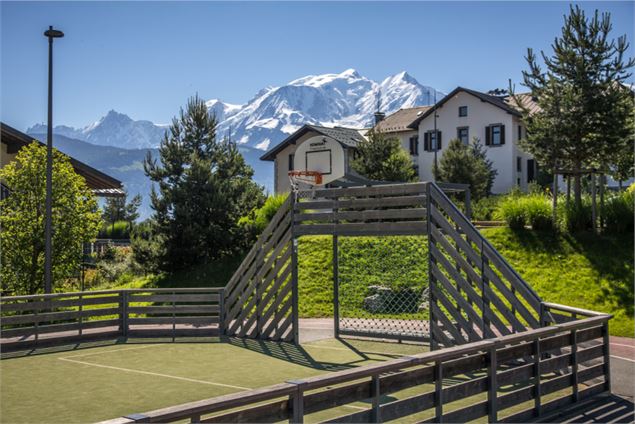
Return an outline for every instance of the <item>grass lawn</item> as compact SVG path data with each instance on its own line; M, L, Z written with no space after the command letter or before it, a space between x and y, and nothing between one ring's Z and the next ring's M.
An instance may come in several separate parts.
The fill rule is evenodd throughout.
M562 235L554 233L527 231L515 232L507 228L492 228L481 231L517 271L535 290L546 301L584 308L613 314L614 318L610 322L610 331L612 335L633 337L635 324L633 316L634 292L633 280L634 270L633 265L634 253L633 233L597 236L590 233L582 233L575 235Z

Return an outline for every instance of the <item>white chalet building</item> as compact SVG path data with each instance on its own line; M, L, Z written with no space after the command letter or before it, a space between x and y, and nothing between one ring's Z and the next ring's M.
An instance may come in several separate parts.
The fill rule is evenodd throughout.
M520 149L518 141L526 134L519 110L511 105L514 101L508 97L499 97L460 87L458 87L437 103L435 107L427 106L400 110L384 118L382 113L377 113L375 129L400 140L403 146L411 155L420 180L425 181L432 181L435 147L438 161L452 139L459 139L465 143L472 142L473 137L478 137L483 144L488 158L493 162L493 166L498 172L492 189L493 193L504 193L517 186L526 191L528 182L535 180L537 169L533 157ZM333 163L343 163L348 173L350 155L354 152L356 143L363 138L364 130L338 127L330 130L323 127L305 126L264 154L261 159L275 162L275 193L289 191L287 171L294 169L293 153L299 144L315 131L326 136L331 136L344 147L345 158L334 158ZM529 97L524 95L530 108L535 106ZM435 125L434 114L436 109L437 138L434 132Z

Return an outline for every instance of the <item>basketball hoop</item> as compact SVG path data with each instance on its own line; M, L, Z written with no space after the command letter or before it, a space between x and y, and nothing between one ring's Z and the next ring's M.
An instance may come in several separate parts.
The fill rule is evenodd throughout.
M295 170L293 171L289 171L288 174L290 181L292 190L297 192L300 184L304 184L311 187L311 186L322 185L322 173L315 171L311 171Z

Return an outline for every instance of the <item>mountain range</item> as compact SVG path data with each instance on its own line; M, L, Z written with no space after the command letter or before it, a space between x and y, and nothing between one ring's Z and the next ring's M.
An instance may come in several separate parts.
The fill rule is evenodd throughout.
M403 108L433 104L436 95L439 100L444 94L430 87L422 85L406 72L402 72L378 82L365 78L352 68L338 74L312 75L297 79L279 87L265 87L250 100L242 105L226 103L218 99L213 99L206 102L209 109L217 115L220 136L229 136L240 144L265 150L274 145L305 124L317 124L327 126L344 126L362 128L372 126L374 113L379 108L382 112L391 113ZM54 127L54 133L97 145L118 147L128 149L151 148L158 146L168 126L153 123L146 120L133 120L128 115L112 110L100 119L82 128L77 128L61 125ZM38 124L29 128L26 132L34 134L46 134L46 125Z
M375 112L380 110L388 115L402 108L427 105L443 97L444 93L420 83L406 72L401 72L377 82L361 75L353 68L337 74L310 75L292 81L282 86L264 88L245 104L231 104L215 98L206 102L208 109L215 114L219 123L218 132L219 136L228 136L238 143L247 161L255 170L255 180L271 191L273 187L273 168L271 163L258 160L261 154L305 124L366 128L372 126ZM94 122L81 128L60 125L54 127L55 141L60 150L122 181L131 194L141 193L144 199L142 217L147 217L150 185L143 174L142 161L148 151L154 155L168 126L145 120L134 120L124 113L110 110L106 115ZM44 139L47 129L46 125L37 124L27 129L28 133L39 139Z

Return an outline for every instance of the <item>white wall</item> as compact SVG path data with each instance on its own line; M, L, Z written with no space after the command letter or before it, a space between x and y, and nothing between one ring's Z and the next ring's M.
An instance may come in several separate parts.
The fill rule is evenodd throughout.
M494 168L498 171L492 190L495 193L506 193L516 184L518 176L516 172L516 156L523 156L523 167L520 185L526 187L526 159L531 157L520 150L517 144L517 128L518 122L516 118L502 109L469 94L464 92L459 92L440 107L437 111L437 129L442 132L442 149L436 152L438 162L451 140L457 138L457 127L469 127L469 137L470 143L475 136L479 138L484 146L487 156L493 163ZM432 173L434 161L434 151L423 151L424 133L434 129L434 118L432 113L419 123L419 138L420 142L419 161L420 180L429 181L433 179ZM492 124L500 124L505 125L505 144L500 146L485 146L485 127ZM459 106L468 106L468 113L466 117L460 117L458 112Z

